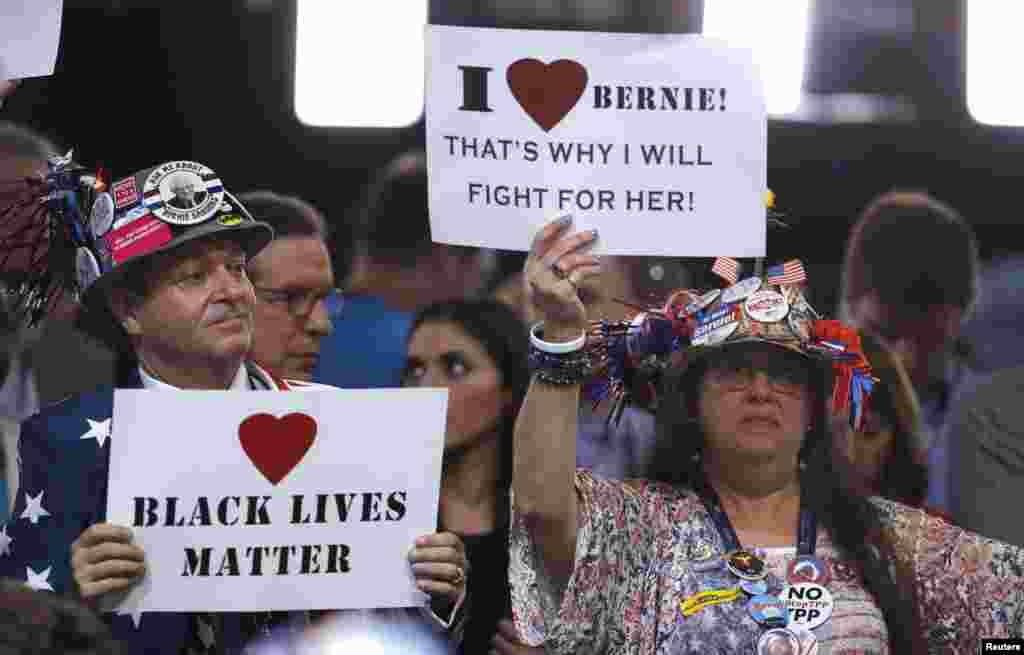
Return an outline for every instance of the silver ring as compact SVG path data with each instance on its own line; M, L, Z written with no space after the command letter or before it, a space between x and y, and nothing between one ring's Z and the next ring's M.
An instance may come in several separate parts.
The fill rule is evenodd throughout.
M465 580L465 574L462 568L457 566L456 569L456 573L455 577L451 580L451 584L456 587L462 584Z

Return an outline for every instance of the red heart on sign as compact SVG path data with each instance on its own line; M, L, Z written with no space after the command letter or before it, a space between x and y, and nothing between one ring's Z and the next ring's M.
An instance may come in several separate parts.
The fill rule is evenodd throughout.
M521 59L510 65L507 70L507 82L515 98L531 118L546 132L556 126L575 106L584 92L588 79L587 69L575 61L563 59L547 64L535 59Z
M243 449L251 461L267 480L276 485L298 465L313 444L317 431L317 423L311 416L299 413L291 413L279 419L269 414L257 414L244 419L239 427L239 438Z

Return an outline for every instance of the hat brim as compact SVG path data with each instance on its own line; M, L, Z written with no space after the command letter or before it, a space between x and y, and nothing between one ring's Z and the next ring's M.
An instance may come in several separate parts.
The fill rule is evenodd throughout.
M689 359L713 355L735 345L748 344L764 344L795 353L814 361L823 360L822 356L809 352L796 342L787 342L757 337L744 337L738 339L728 340L720 344L691 346L685 350Z
M150 259L153 255L170 252L188 243L201 239L219 238L232 240L241 246L246 255L246 259L251 260L274 239L274 230L269 224L258 221L247 221L238 225L227 226L212 220L179 235L158 248L139 257L125 262L113 270L101 275L84 293L82 299L83 304L89 305L108 290L118 285L126 275L131 275L136 268L135 264Z
M684 370L697 362L706 360L731 348L733 346L742 345L761 344L773 347L782 351L797 354L807 361L808 365L817 370L832 371L832 360L821 354L807 350L795 342L791 343L756 337L745 337L740 339L730 340L723 343L709 346L692 346L679 352L681 357L674 360L674 365L681 365Z

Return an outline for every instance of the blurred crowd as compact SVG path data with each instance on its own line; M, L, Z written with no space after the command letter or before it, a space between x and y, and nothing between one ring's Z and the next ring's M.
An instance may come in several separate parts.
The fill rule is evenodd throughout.
M272 226L276 238L247 261L245 271L254 291L252 344L246 357L275 378L346 388L443 387L450 390L437 533L456 537L442 544L458 562L451 586L432 594L431 614L338 612L309 617L300 625L287 618L267 624L247 648L258 653L409 652L512 653L545 652L517 629L510 572L516 420L531 384L529 327L553 314L538 308L526 255L433 243L429 232L426 154L408 151L380 170L351 215L330 216L284 189L245 190L245 180L227 180L254 219ZM1024 547L1024 527L1013 507L1024 486L1024 359L1018 338L1024 309L1024 267L1016 259L981 263L970 221L923 191L882 190L854 221L845 250L839 306L829 313L858 329L877 382L863 430L837 431L833 451L858 491L922 510L963 530ZM24 488L22 424L69 397L121 383L125 374L124 343L100 337L74 298L61 298L39 326L18 323L13 295L6 292L0 322L5 335L0 410L4 533L0 537L0 572L16 525L30 521L32 499ZM144 651L122 639L110 615L93 614L105 590L87 594L85 588L106 576L71 559L73 551L103 560L86 542L67 543L69 565L61 590L16 570L0 588L0 653L106 653ZM575 465L608 480L657 479L666 462L666 434L654 404L633 403L611 418L608 406L579 397L575 416ZM601 257L600 273L572 284L591 321L630 321L642 309L662 307L675 290L718 287L707 261L651 257ZM45 173L49 161L69 145L52 143L26 126L0 122L0 200L6 183ZM12 289L18 273L7 263L4 282ZM140 567L118 573L124 579L142 575ZM110 561L126 562L136 557L127 551ZM237 652L232 645L206 652Z

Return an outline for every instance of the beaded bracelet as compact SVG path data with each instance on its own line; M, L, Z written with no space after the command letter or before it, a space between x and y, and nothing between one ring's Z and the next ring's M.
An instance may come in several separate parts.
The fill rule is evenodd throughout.
M591 374L592 361L589 353L585 351L577 351L566 354L554 354L542 351L536 348L531 348L529 355L529 364L531 372L535 374L538 380L547 384L564 385L571 385L580 384Z

